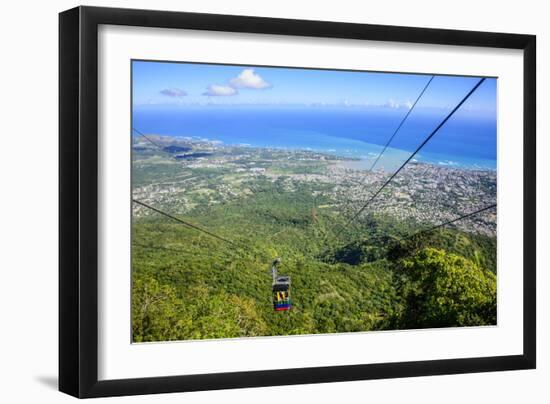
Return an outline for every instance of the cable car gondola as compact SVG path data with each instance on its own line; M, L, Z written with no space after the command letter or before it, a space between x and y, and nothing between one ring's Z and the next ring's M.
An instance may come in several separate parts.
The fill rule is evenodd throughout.
M280 257L273 261L271 270L273 279L272 285L273 301L273 306L275 311L286 311L290 310L291 306L290 287L291 285L290 276L283 275L279 276L277 266L281 261Z

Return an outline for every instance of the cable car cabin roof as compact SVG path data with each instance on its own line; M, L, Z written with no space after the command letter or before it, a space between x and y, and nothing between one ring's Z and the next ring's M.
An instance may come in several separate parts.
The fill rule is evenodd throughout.
M288 276L277 276L273 283L276 284L290 284L290 277Z
M275 292L283 291L287 291L290 289L290 285L287 283L276 283L272 285L272 290Z

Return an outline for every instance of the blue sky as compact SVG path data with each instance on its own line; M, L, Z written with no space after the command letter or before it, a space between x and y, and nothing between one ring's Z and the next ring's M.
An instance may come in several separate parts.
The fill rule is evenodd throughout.
M133 105L182 106L217 104L228 105L298 105L373 108L409 108L432 76L404 74L262 67L138 61L133 61ZM478 78L450 76L436 76L419 102L416 109L451 109L476 83ZM484 115L496 115L496 79L487 79L462 108Z

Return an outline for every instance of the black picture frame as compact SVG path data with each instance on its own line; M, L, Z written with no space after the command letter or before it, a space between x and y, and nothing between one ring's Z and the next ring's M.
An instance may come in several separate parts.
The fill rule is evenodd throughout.
M528 35L450 30L269 18L142 10L87 7L79 7L60 13L59 18L59 295L59 391L81 398L283 385L495 371L536 368L536 157L536 36ZM524 186L523 283L523 351L521 355L358 365L174 376L100 381L98 377L98 141L98 28L99 24L219 31L413 43L518 49L523 51L524 64L523 91Z

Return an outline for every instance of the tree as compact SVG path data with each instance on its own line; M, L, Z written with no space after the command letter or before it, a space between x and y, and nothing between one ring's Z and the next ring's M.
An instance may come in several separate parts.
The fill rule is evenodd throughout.
M134 274L134 279L132 305L133 341L141 342L194 339L221 338L266 335L266 325L256 310L255 304L251 299L240 297L222 292L212 293L205 285L191 287L183 297L178 297L176 289L167 285L162 285L155 279Z
M403 299L403 305L399 318L402 328L429 328L434 327L487 325L496 323L496 276L491 272L482 270L479 266L463 257L432 248L425 248L410 258L400 260L397 267L398 289Z
M132 292L132 316L133 340L137 342L166 340L175 339L177 335L178 309L181 305L181 300L178 299L174 288L166 285L160 285L158 281L152 278L148 278L134 277Z

